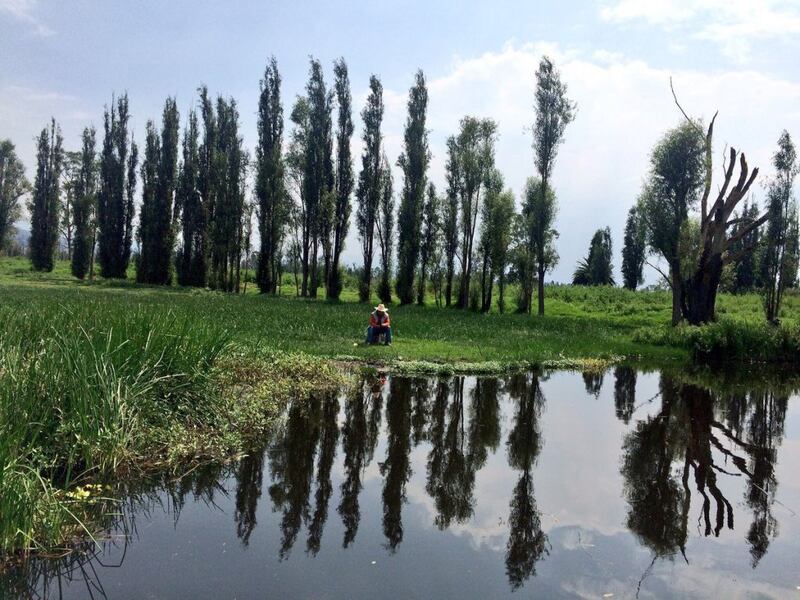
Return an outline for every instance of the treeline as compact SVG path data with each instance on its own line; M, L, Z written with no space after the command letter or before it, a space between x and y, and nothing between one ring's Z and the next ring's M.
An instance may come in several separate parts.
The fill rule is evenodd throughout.
M350 148L354 129L352 99L347 64L342 58L333 63L333 86L327 86L322 63L312 57L305 92L293 102L286 127L279 69L274 57L268 62L260 85L257 146L252 158L242 146L236 101L220 97L214 101L202 86L196 108L189 110L182 133L175 98L166 99L160 124L148 120L142 150L133 140L127 94L113 100L105 112L100 149L94 128L84 129L80 152L66 152L55 119L38 135L37 178L30 186L10 141L3 143L3 160L11 165L3 193L3 239L19 215L19 199L30 189L31 236L30 253L33 269L49 271L63 238L76 278L95 277L95 260L103 278L124 278L134 260L137 281L148 284L198 286L238 293L242 287L242 269L255 264L255 281L262 293L277 294L286 269L294 272L298 295L315 298L323 287L327 298L338 299L342 290L342 254L350 227L354 224L361 247L359 298L366 303L374 293L384 302L424 303L432 298L437 304L489 311L497 287L498 305L504 311L507 281L521 282L518 305L530 312L534 289L538 289L538 311L543 312L543 277L556 264L555 233L556 198L550 182L557 151L575 109L551 60L543 56L537 73L534 130L534 165L538 176L528 180L520 213L495 164L496 122L467 115L447 142L447 172L444 193L440 193L428 176L430 153L427 128L428 92L424 74L418 70L409 93L402 152L395 162L403 179L395 183L383 139L383 87L378 76L370 76L368 98L361 112L363 149L357 174ZM258 248L251 248L253 215L257 224Z
M446 179L441 192L428 177L430 153L426 122L429 98L424 74L419 70L409 91L402 152L395 162L402 180L395 182L383 138L383 88L378 75L370 76L368 97L361 111L363 148L357 173L350 147L355 127L348 67L343 58L333 62L333 86L327 86L322 63L311 57L305 93L294 100L286 125L277 60L269 59L260 83L256 147L252 157L242 145L237 104L232 98L212 97L204 86L180 133L180 117L174 97L166 99L160 125L148 120L142 153L132 138L127 94L113 100L105 112L100 150L94 128L84 129L80 152L66 152L55 119L38 136L36 180L30 186L10 141L0 144L0 241L5 240L19 214L19 198L31 190L31 261L36 270L49 270L63 238L76 278L94 277L96 259L102 277L124 278L133 259L138 282L163 285L178 284L240 292L252 263L261 293L278 294L285 272L292 271L298 296L338 299L343 288L341 256L352 224L361 246L359 298L366 303L374 293L384 302L425 303L487 311L495 304L505 311L507 284L516 283L518 311L529 312L544 314L544 280L558 262L555 222L558 206L552 176L559 148L576 109L551 59L543 57L535 74L532 125L533 168L518 203L494 161L498 126L493 119L465 116L446 144ZM685 120L654 146L644 187L626 222L622 260L622 284L633 291L642 283L644 266L652 255L662 258L668 268L662 275L673 292L673 321L706 322L713 319L717 289L764 292L767 319L777 321L783 292L796 284L799 246L793 183L798 170L792 138L784 131L774 161L776 175L767 186L767 209L762 216L748 192L759 170L750 171L744 156L731 149L717 198L711 203L713 119L708 128L685 114ZM586 257L577 264L572 283L584 285L615 285L610 228L595 232ZM254 216L258 234L258 247L252 248ZM141 199L135 221L137 186Z

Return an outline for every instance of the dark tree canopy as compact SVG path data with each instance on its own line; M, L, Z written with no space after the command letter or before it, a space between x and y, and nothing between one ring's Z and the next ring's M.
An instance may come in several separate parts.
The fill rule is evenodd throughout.
M176 231L175 221L175 192L178 174L179 122L178 109L174 98L168 98L164 105L160 138L152 121L148 121L145 154L141 170L142 188L142 200L139 219L138 239L140 252L137 265L137 281L151 284L166 285L172 282L173 256Z
M622 264L623 286L627 289L634 291L643 282L643 269L646 258L646 232L645 225L638 204L630 208L627 216L624 237L624 243L622 253Z
M99 232L98 258L102 277L109 278L125 278L131 255L131 248L133 233L134 199L136 184L136 172L138 161L138 150L129 133L128 122L130 117L127 93L112 101L110 109L106 109L104 117L104 138L100 161L100 184L98 196L97 217Z
M30 253L33 268L38 271L52 271L59 238L59 212L61 188L61 174L64 163L63 139L60 128L52 118L49 128L44 128L37 139L37 169L30 206L31 222Z
M372 269L374 253L374 238L377 226L379 231L382 226L381 219L378 215L383 193L382 187L381 148L382 141L381 126L384 110L382 85L378 77L372 75L369 82L370 92L361 114L364 125L362 137L364 145L361 160L361 165L356 193L357 201L356 222L362 249L363 265L362 275L359 287L359 299L363 302L368 302L371 294ZM391 256L391 236L386 236L389 242L387 258ZM382 236L379 240L383 253L384 241Z
M398 160L398 164L403 172L404 179L398 218L398 267L396 289L401 304L410 304L414 297L414 278L419 258L425 189L427 182L427 170L430 159L426 121L428 94L424 75L420 69L415 76L415 83L409 91L408 112L404 135L404 149Z
M74 198L73 206L74 234L73 250L71 262L71 270L73 275L79 279L84 279L91 271L94 252L96 233L97 173L96 146L96 132L94 128L85 128L82 135L82 148L80 153L78 167L73 174L72 183Z
M275 293L279 284L278 275L280 268L280 249L283 237L283 229L289 218L284 178L284 169L282 152L284 123L281 99L281 78L275 57L272 57L266 67L264 76L261 81L258 114L258 143L256 150L255 192L257 200L257 212L260 241L256 279L261 293Z
M613 252L610 228L607 227L596 231L591 240L587 257L579 262L573 276L573 284L593 286L600 285L615 285L612 262Z
M207 281L208 263L208 194L210 190L206 184L201 187L201 181L207 181L206 176L201 180L201 175L208 166L207 162L201 162L198 122L196 112L190 111L187 125L184 130L182 149L182 161L177 188L176 203L181 215L182 230L182 244L177 253L176 265L179 284L185 286L204 287ZM211 135L208 122L205 121L204 151L208 146L208 141Z
M354 185L354 178L350 145L354 128L352 118L352 103L348 70L344 59L340 58L334 65L335 82L334 86L337 109L335 184L335 203L333 213L331 262L329 269L326 290L328 299L338 299L341 293L342 287L340 268L340 260L349 228L351 208L351 196Z

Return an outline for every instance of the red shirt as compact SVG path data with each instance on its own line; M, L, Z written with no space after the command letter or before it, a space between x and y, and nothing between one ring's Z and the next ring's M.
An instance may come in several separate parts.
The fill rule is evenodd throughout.
M390 326L390 320L389 316L387 312L378 313L378 311L373 311L370 315L370 326L375 327L386 327Z

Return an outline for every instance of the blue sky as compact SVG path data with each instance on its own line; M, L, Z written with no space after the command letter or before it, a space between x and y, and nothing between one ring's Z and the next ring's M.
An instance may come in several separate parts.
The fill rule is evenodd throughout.
M535 67L543 52L554 58L578 105L577 119L568 129L556 168L555 185L560 204L558 249L562 259L552 277L567 280L597 227L609 225L614 236L617 268L625 216L646 174L648 151L664 130L681 120L668 89L671 75L684 105L693 114L707 118L719 109L717 144L719 163L726 144L745 150L751 163L761 166L762 184L770 173L769 159L782 128L800 137L800 3L757 0L554 2L152 2L121 2L0 0L0 137L11 137L32 175L35 135L52 115L62 124L67 146L76 149L83 126L102 123L102 110L113 92L129 91L136 139L143 140L145 120L159 116L165 96L176 95L183 117L195 102L197 85L205 82L214 93L234 96L239 103L246 146L253 148L258 84L268 57L275 54L284 79L283 97L287 113L296 94L303 92L311 53L324 62L329 83L332 79L332 61L342 55L348 62L353 90L356 126L355 155L360 156L360 113L370 73L380 75L385 88L385 146L392 161L400 152L407 91L417 67L424 69L430 85L431 179L443 189L445 140L466 113L498 120L497 164L517 196L533 169L529 132ZM349 263L359 261L358 243L353 237L344 256ZM763 188L756 185L755 200L763 196Z

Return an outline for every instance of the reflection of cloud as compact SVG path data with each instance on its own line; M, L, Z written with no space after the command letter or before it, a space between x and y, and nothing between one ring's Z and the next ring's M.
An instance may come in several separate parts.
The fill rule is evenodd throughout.
M31 26L34 33L41 36L48 36L52 35L56 32L42 22L35 14L37 0L0 0L0 13L4 13Z
M641 21L670 30L681 26L692 32L694 38L715 42L726 55L740 61L745 61L753 41L789 37L800 33L800 12L791 3L774 0L652 0L645 2L638 0L617 0L600 8L600 15L603 20L616 23Z

